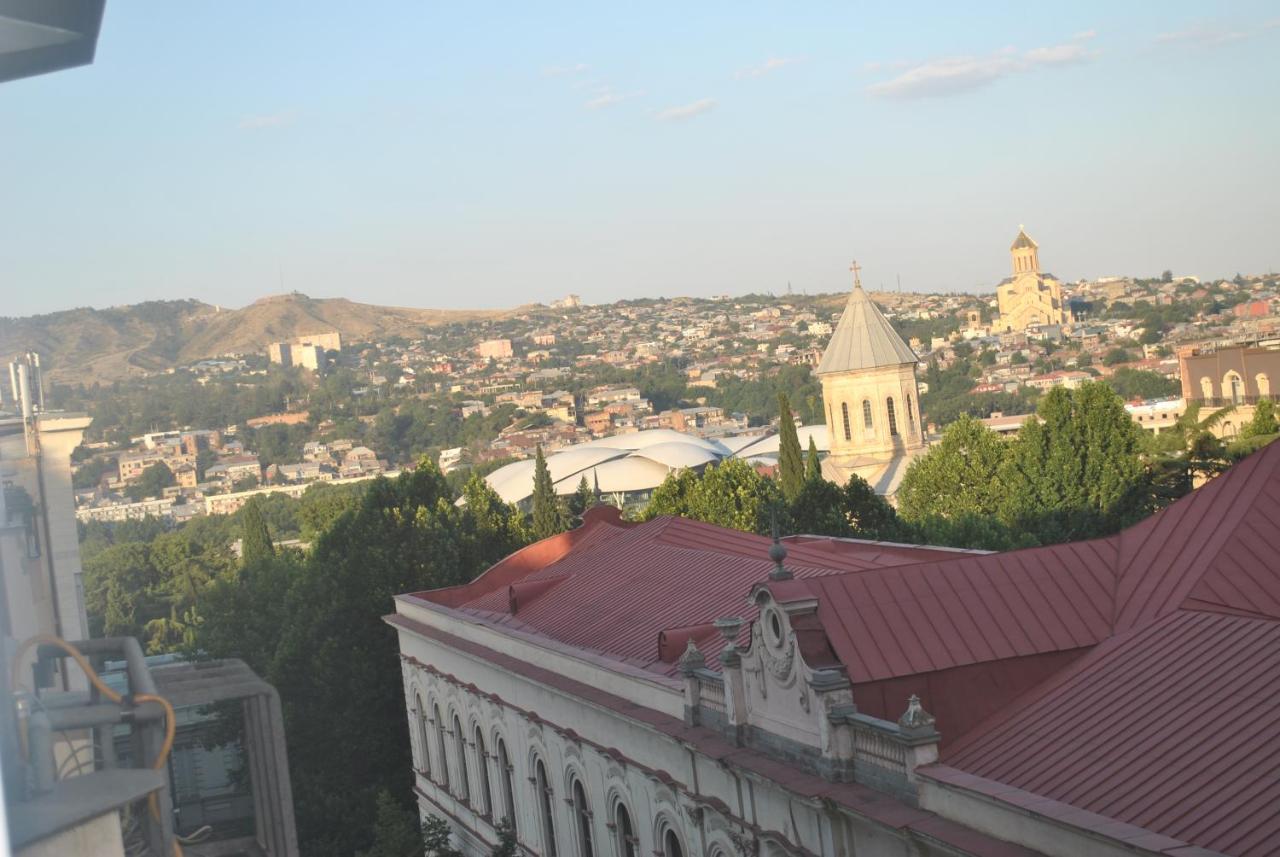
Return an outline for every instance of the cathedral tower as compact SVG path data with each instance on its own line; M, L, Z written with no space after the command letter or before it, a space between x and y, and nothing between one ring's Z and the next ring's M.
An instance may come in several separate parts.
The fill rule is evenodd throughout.
M885 494L878 482L888 465L913 454L924 447L924 431L920 419L916 369L918 359L863 289L854 262L854 286L840 320L815 372L822 383L829 448L829 461L837 471L836 478L856 471Z
M1020 230L1011 247L1012 269L1014 277L1024 273L1039 273L1038 250L1038 245L1025 231L1024 227L1020 226Z

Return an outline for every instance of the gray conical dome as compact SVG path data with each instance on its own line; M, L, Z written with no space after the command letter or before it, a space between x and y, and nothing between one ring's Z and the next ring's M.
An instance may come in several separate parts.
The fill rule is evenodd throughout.
M852 291L845 309L816 370L818 375L888 366L918 363L917 356L898 334L861 286L857 285Z

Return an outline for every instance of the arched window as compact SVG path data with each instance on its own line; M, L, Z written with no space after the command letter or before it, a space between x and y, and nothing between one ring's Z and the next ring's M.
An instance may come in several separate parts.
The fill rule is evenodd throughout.
M662 851L663 857L684 857L683 847L679 837L674 828L668 827L665 832L663 838L663 846Z
M534 784L540 809L544 850L544 854L548 857L556 857L557 853L554 826L552 792L542 760L538 759L535 763L535 773Z
M889 430L891 436L898 436L896 417L894 402L892 397L887 397L886 401Z
M437 751L440 764L440 778L438 782L447 789L449 785L449 772L444 732L444 722L441 715L438 704L433 704L432 709L436 735Z
M489 761L482 732L478 724L474 731L474 735L479 781L479 792L477 804L477 808L484 816L490 816L493 812L492 795L489 772Z
M1270 393L1269 376L1264 373L1260 373L1255 376L1255 381L1257 389L1257 393L1259 397L1269 397Z
M1232 404L1238 405L1243 403L1243 385L1240 376L1233 371L1227 373L1223 380L1223 398L1228 400Z
M851 438L851 426L848 406L847 402L842 402L843 431L845 440L850 442Z
M453 721L454 742L458 768L458 783L459 787L458 796L466 802L470 803L471 798L469 784L468 768L466 750L466 738L459 717L455 715Z
M864 426L864 430L872 430L874 425L872 407L871 403L869 399L863 399L862 406Z
M417 743L419 748L419 770L430 777L430 746L427 710L420 694L415 694Z
M497 738L497 758L503 791L503 809L506 819L511 826L513 833L516 829L516 819L514 799L514 782L513 769L507 751L505 743L502 738Z
M629 812L620 800L615 809L615 835L617 839L617 850L620 857L638 857L638 840L636 836Z
M914 427L915 419L912 402L912 397L908 394L905 399L905 404L909 427Z
M1207 377L1202 377L1200 380L1201 393L1204 400L1209 400L1214 398L1211 379Z
M1237 432L1235 426L1232 422L1228 421L1222 424L1222 433L1225 438L1234 438Z
M581 781L575 778L572 784L572 805L576 821L580 857L593 857L593 849L591 825L591 814L587 802L586 794Z

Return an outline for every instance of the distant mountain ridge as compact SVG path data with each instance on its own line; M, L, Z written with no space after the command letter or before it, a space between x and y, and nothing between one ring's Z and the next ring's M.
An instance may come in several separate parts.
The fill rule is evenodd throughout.
M13 354L29 350L39 351L49 379L61 382L107 382L228 354L264 352L269 342L293 339L304 334L338 330L346 342L362 342L393 335L416 337L425 327L508 317L520 310L434 310L362 304L342 298L318 299L295 293L266 297L240 309L221 308L195 300L155 301L103 309L82 308L22 318L0 318L0 355L7 359Z

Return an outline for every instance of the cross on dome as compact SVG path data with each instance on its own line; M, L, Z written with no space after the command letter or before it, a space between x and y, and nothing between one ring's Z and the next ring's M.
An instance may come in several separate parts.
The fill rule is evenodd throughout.
M854 288L861 288L860 278L859 273L860 275L861 266L854 260L851 264L849 269L854 275Z

